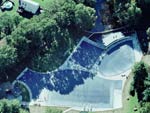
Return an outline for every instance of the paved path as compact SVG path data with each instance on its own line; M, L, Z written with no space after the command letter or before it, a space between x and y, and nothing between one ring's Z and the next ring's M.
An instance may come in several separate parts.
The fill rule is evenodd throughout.
M104 27L102 23L101 14L100 16L101 4L105 1L103 0L97 0L95 7L97 19L96 20L95 27L91 30L94 32L100 32L104 30Z

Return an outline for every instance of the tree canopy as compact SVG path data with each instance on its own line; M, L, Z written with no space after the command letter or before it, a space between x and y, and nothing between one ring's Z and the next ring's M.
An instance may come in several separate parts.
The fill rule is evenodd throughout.
M9 67L16 63L17 60L17 56L16 49L7 45L5 46L0 47L0 69L1 71L8 67Z
M18 100L12 100L2 99L4 100L0 100L0 113L29 113L29 112L21 108L20 103Z
M133 83L131 85L133 86L132 90L133 88L137 93L139 101L149 101L150 99L150 94L149 90L150 86L150 75L148 73L148 67L144 62L140 62L135 64L133 69L132 71L134 75Z
M10 19L10 16L6 13L3 14L5 15L0 16L1 21L0 24L0 38L5 38L7 41L7 46L11 47L13 49L9 50L13 54L8 57L2 58L1 62L5 60L9 62L4 65L1 65L3 69L8 67L6 66L10 66L16 63L15 67L14 67L16 71L21 71L16 73L20 73L23 70L18 70L24 68L27 66L33 69L40 71L44 71L51 70L58 67L70 53L70 52L73 48L73 47L79 39L79 38L84 35L86 30L91 30L94 25L96 17L95 14L95 10L92 8L87 6L82 3L78 3L73 0L51 0L50 4L46 4L49 6L42 14L35 16L34 16L30 19L24 19L17 15L13 15ZM7 70L6 74L8 73L9 76L9 70ZM9 59L11 59L11 63L10 61ZM49 60L52 59L54 60ZM43 64L46 63L45 65ZM12 71L11 74L13 73ZM0 74L3 75L5 74Z
M132 1L132 0L130 2L126 1L122 2L121 1L114 4L116 4L114 10L114 15L117 19L118 17L118 23L120 23L122 25L126 25L133 26L138 24L139 20L140 19L142 15L142 11L137 5L136 1Z
M10 17L7 13L3 13L0 17L1 22L0 23L0 39L5 37L6 35L10 35L13 30L15 29L22 20L23 18L17 15L13 15L10 19Z
M141 113L150 113L150 103L148 102L144 103L142 103L142 106L139 111Z

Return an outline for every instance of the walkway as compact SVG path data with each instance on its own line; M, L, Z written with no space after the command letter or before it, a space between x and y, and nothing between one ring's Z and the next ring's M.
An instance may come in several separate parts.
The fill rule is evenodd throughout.
M99 32L104 30L104 27L102 23L102 20L100 12L101 8L101 4L105 1L103 0L97 0L95 7L97 18L95 25L95 26L92 30L92 32Z

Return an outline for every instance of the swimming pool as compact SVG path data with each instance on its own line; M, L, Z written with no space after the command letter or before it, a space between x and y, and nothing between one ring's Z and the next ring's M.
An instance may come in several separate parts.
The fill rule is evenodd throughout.
M82 39L74 50L62 66L67 65L68 65L69 69L71 67L73 67L73 65L77 65L87 69L93 68L92 67L95 63L103 51L104 48L100 45L99 45L96 43L84 37ZM70 64L72 65L69 65Z
M17 81L21 81L27 88L30 92L32 102L31 103L33 106L40 98L45 103L39 103L42 105L51 106L74 107L72 108L78 107L80 110L87 106L93 109L111 109L118 108L122 107L122 96L123 80L119 78L120 79L111 79L111 77L114 77L128 70L132 67L135 62L135 53L139 53L139 51L135 50L135 46L134 37L126 37L116 41L105 47L105 48L90 40L85 38L82 39L74 50L62 66L60 66L64 68L58 68L57 70L46 73L39 73L27 68L26 70L22 72L20 76L18 76ZM80 66L79 68L74 68L74 64ZM72 65L65 66L70 63ZM100 72L101 76L98 76Z
M131 40L123 40L119 41L108 48L108 49L105 53L105 55L102 60L99 66L99 70L102 74L104 76L115 76L124 72L128 70L132 67L135 62L135 57L133 45L133 41Z
M69 69L63 70L59 70L48 73L41 73L33 71L32 70L27 68L22 74L21 76L16 79L24 83L25 83L31 92L32 96L33 99L37 99L39 95L40 94L42 89L46 88L46 89L51 91L55 91L61 94L66 95L73 91L73 89L77 86L81 84L84 84L84 80L88 78L92 78L93 76L93 74L85 71L79 70L73 70Z

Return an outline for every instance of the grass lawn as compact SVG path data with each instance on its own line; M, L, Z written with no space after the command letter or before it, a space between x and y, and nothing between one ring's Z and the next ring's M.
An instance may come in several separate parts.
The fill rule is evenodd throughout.
M4 13L6 13L10 15L10 16L15 14L15 13L19 15L17 12L17 11L19 4L18 0L13 0L13 1L15 5L14 5L12 10L8 11L3 11L5 12L0 11L0 15ZM50 5L51 0L34 0L32 1L38 2L43 9L46 9L44 8L48 9L49 3Z
M135 97L130 97L130 100L125 104L127 105L125 111L125 113L141 113L138 111L140 110L134 111L135 106L139 109L139 105L138 101L137 96L133 96Z
M5 10L4 12L0 11L0 15L4 13L6 13L10 15L10 16L15 14L15 13L19 15L16 11L17 11L19 5L18 0L15 0L13 1L14 3L13 9L9 11Z
M67 110L69 108L61 107L55 107L41 106L29 106L30 112L31 113L45 113L48 108L53 109L55 109L63 111Z

